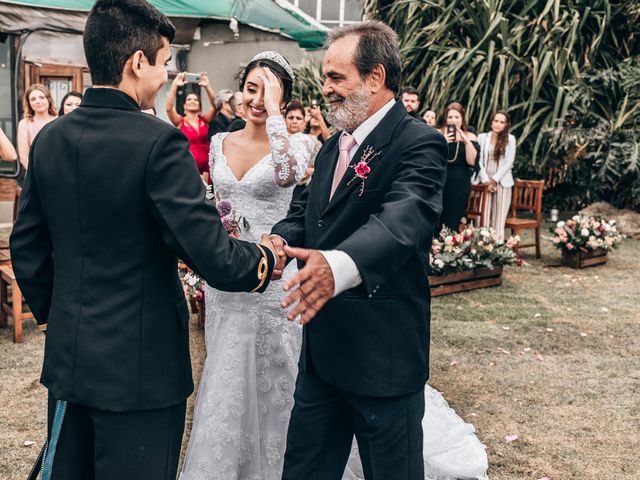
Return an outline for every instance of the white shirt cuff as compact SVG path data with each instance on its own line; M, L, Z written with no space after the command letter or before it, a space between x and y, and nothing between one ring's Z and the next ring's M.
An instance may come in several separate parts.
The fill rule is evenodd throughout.
M334 280L334 292L332 298L334 298L338 295L347 290L356 287L362 283L362 279L356 264L350 256L344 252L339 250L332 250L330 251L319 251L325 258L331 268Z

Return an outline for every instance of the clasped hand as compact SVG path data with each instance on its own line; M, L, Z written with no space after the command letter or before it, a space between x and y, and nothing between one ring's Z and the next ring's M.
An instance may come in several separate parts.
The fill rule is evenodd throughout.
M333 273L324 256L317 250L288 247L282 238L277 235L271 235L263 234L260 243L266 246L268 241L273 247L272 251L277 255L278 260L272 276L272 280L281 278L287 258L301 260L305 266L284 284L283 290L289 294L281 301L281 308L287 308L293 306L286 316L289 321L295 320L299 316L301 325L308 323L334 294L335 288Z

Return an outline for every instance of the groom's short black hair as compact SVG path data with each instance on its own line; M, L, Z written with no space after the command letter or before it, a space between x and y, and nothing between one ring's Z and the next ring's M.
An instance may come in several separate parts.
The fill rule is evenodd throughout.
M175 28L168 18L145 0L98 0L94 5L88 17L83 38L85 53L93 84L114 86L120 84L125 63L137 50L142 51L151 65L155 65L157 53L162 47L162 36L171 42L175 34Z

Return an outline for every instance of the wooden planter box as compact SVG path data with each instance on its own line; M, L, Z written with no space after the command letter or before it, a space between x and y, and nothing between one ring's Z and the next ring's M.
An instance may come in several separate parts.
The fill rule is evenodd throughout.
M467 291L475 289L501 285L503 268L500 266L493 269L486 268L454 273L445 275L434 275L428 277L432 297L449 294Z
M572 268L580 269L607 263L607 250L603 249L591 250L593 251L578 250L574 252L569 252L563 251L562 264Z

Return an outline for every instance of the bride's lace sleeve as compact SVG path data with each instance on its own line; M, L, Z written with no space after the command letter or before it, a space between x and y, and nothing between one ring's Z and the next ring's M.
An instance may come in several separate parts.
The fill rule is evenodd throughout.
M266 122L266 128L275 169L275 182L282 187L288 187L298 182L303 178L309 162L313 148L313 143L310 137L304 134L299 134L289 135L286 126L283 116L269 116Z

